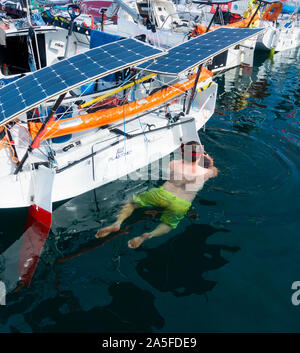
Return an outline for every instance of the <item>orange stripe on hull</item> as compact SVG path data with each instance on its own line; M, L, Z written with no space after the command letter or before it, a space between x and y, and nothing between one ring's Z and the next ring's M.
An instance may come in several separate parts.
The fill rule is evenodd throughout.
M46 132L42 138L43 140L75 133L91 129L113 123L120 120L124 117L127 118L144 112L148 110L159 106L164 103L172 100L193 87L196 75L192 75L189 79L183 82L172 85L144 98L123 105L87 114L77 116L70 118L58 120L50 123L47 128ZM42 126L42 123L29 122L29 130L32 138L34 138ZM211 72L203 66L199 81L204 81L212 76L212 72Z

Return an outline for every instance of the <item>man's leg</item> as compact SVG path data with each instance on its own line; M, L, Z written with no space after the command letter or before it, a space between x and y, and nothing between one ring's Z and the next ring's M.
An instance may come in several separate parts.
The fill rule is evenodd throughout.
M136 237L128 241L128 247L134 249L140 246L144 241L153 237L155 237L163 235L169 233L172 229L172 227L162 222L151 232L149 233L145 233L142 235L138 237Z
M111 225L107 227L100 229L95 236L97 238L101 238L106 236L112 232L116 232L120 230L121 225L124 221L126 219L132 214L135 209L139 207L138 205L132 202L126 202L128 203L124 204L117 217L117 220Z

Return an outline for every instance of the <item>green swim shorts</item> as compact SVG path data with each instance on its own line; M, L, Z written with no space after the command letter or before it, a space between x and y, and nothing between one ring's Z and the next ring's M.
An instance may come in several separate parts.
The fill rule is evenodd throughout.
M163 209L163 213L160 220L168 225L173 228L176 228L179 223L184 217L187 212L191 206L191 202L189 202L172 194L172 193L166 190L162 186L158 188L153 188L147 191L137 195L133 195L133 202L142 207L157 207Z

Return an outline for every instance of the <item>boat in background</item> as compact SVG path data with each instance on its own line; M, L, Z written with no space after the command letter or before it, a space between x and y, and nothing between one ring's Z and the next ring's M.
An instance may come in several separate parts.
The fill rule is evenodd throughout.
M181 19L173 3L167 0L153 0L150 7L142 1L126 1L118 0L109 7L107 11L103 11L100 23L96 24L93 20L87 25L85 19L81 16L91 16L89 15L82 15L77 18L74 25L74 31L80 34L86 34L88 38L90 28L96 28L114 35L120 35L126 37L136 37L160 48L168 48L178 44L187 40L192 36L199 35L216 28L213 24L220 23L216 20L219 12L220 1L216 0L208 6L217 6L214 12L211 16L212 22L207 23L207 27L196 25L194 21L188 21ZM212 60L208 67L214 72L231 68L241 64L252 67L253 63L254 51L256 37L253 36L246 39L242 45L230 49ZM66 17L65 11L45 9L42 14L44 21L51 25L67 29L70 24ZM243 27L252 26L257 21L250 16L248 18L237 21L233 21L227 26L236 27ZM118 15L117 21L112 20ZM228 3L228 1L222 1L222 3ZM81 22L77 21L82 17ZM201 33L198 31L201 27Z
M169 48L189 40L197 24L193 21L184 19L180 17L180 13L177 12L174 3L168 0L152 0L149 4L143 0L134 1L130 0L116 0L107 11L106 14L114 15L118 15L117 23L105 21L104 26L105 32L121 35L127 37L137 36L142 37L151 44L159 48ZM215 59L208 68L214 72L231 68L242 64L252 66L256 36L247 38L239 47L231 48L222 55ZM208 23L207 31L212 26ZM246 26L246 21L241 25ZM218 7L221 2L217 1ZM237 23L236 27L240 27ZM202 30L201 34L205 33Z
M83 14L92 15L95 19L96 21L101 23L108 20L106 13L108 9L114 2L115 1L103 0L99 0L101 1L95 0L83 0L80 4L81 10ZM117 21L117 15L110 17L110 21L111 20L115 22Z
M29 15L25 17L15 18L8 16L2 16L0 22L0 69L1 67L0 77L9 79L17 75L24 74L47 66L59 61L62 57L67 57L81 53L89 49L89 37L86 36L90 33L87 28L82 32L74 25L74 21L78 15L75 12L78 7L75 5L69 5L70 24L67 26L56 26L55 23L48 25L44 22L40 16ZM20 55L15 55L17 51Z
M299 7L295 7L284 5L280 2L276 1L267 1L263 0L259 2L258 8L264 7L262 11L261 24L266 30L263 35L259 35L256 45L257 49L271 51L275 52L293 49L300 46L300 3Z
M214 0L210 1L204 0L193 0L194 12L191 7L189 13L195 21L199 22L190 33L190 37L194 37L216 29L220 27L233 28L255 28L259 27L259 16L255 13L249 12L246 16L242 17L237 13L230 10L236 7L237 0L230 1L222 0ZM214 72L222 70L225 68L231 68L241 65L249 67L253 66L254 53L257 37L255 36L242 43L242 45L228 50L227 55L220 55L213 58L210 68ZM196 3L199 7L195 9Z
M0 87L12 82L29 73L48 66L60 61L65 58L82 53L97 46L121 38L118 36L113 36L94 29L94 27L82 22L89 15L81 15L78 5L69 5L64 13L65 17L62 17L61 6L59 10L59 15L52 13L50 9L45 10L39 14L34 11L31 17L12 18L7 15L2 17L0 25ZM91 83L80 88L75 89L70 96L66 99L70 101L75 101L77 96L83 93L86 95L91 95L96 92L103 92L112 88L119 84L120 78L118 75L113 75L108 79L100 80L95 84ZM16 56L16 51L20 51L20 55Z
M177 10L183 12L188 10L193 20L201 23L209 23L215 12L219 11L214 22L218 25L231 25L235 21L239 21L243 18L250 16L256 15L256 25L260 27L265 28L265 32L259 35L256 42L256 49L274 52L296 48L300 45L300 5L298 1L260 0L251 1L252 4L249 8L249 0L243 0L228 2L218 1L210 1L206 0L200 1L195 0L191 2L180 1L177 5ZM221 4L217 9L218 2Z

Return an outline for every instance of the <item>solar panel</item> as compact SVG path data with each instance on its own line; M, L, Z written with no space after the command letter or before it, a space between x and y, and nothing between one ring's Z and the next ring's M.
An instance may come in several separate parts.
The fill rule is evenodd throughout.
M61 61L57 63L37 71L13 82L0 89L0 126L8 121L38 105L56 96L99 78L113 73L119 71L128 67L165 54L165 52L135 39L124 39L101 46L90 50L86 52Z
M223 27L194 38L170 49L167 55L157 59L152 63L146 62L138 66L139 69L167 75L177 75L192 68L225 51L230 47L235 45L245 40L246 39L258 34L265 30L262 28L227 28Z

